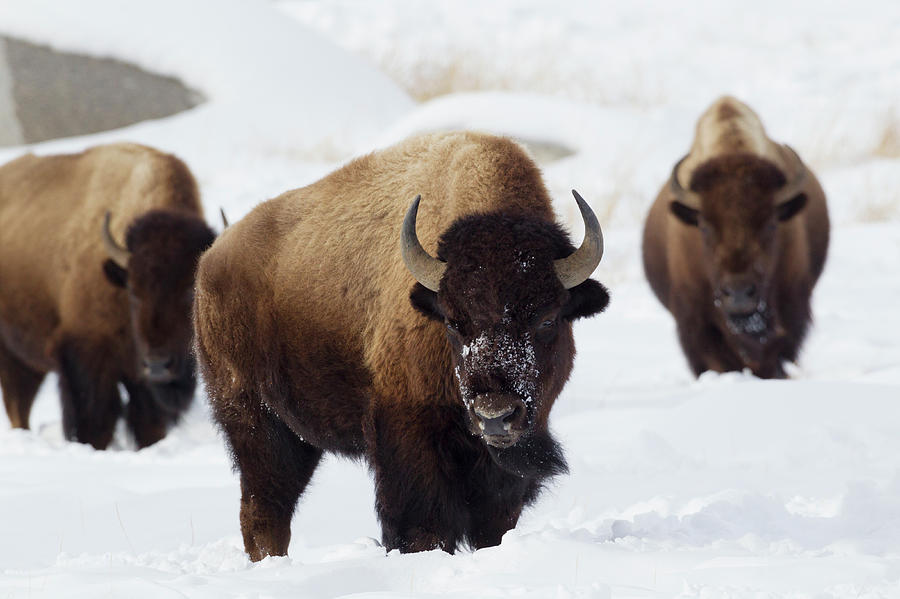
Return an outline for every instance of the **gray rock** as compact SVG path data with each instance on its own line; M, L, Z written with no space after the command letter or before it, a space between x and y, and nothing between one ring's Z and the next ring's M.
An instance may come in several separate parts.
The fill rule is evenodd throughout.
M62 52L13 38L0 38L0 146L35 142L114 129L145 120L164 117L192 108L204 100L201 94L187 87L177 79L150 73L130 64L115 59L97 58Z
M16 116L15 105L13 98L12 79L6 59L6 41L0 36L0 146L17 145L24 143L24 138Z

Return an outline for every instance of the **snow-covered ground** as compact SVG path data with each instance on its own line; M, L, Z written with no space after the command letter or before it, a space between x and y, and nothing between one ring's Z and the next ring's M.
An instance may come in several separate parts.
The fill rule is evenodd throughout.
M570 457L571 474L558 480L497 547L470 553L383 554L370 479L363 465L329 458L319 469L295 516L290 556L250 564L242 550L238 525L238 485L201 395L183 425L158 445L135 453L123 432L106 453L62 441L55 379L47 379L34 410L32 432L12 431L0 417L0 597L559 597L900 597L900 280L900 4L887 0L849 3L711 2L558 3L530 0L418 2L414 0L348 1L157 0L153 2L10 0L0 3L0 32L72 51L115 56L182 79L210 100L187 113L94 136L51 142L28 149L40 153L75 150L97 143L126 139L152 144L183 156L198 176L209 215L223 205L234 221L267 196L310 182L350 157L420 130L472 127L513 135L535 148L563 220L575 215L568 188L579 189L601 217L608 251L595 275L614 295L607 313L576 326L577 367L550 421ZM688 148L696 117L716 96L733 92L757 109L774 138L791 143L818 172L829 196L834 227L829 261L814 297L815 325L790 381L761 381L742 374L690 376L675 338L673 321L652 296L640 270L639 238L643 215L674 161ZM0 149L4 162L26 148Z

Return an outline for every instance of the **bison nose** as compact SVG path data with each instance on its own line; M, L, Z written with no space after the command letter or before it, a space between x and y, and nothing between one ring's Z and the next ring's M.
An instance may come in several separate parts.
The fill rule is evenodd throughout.
M174 378L173 369L175 359L171 356L148 356L142 359L143 370L145 377L151 382L169 382Z
M485 435L492 436L509 434L512 426L512 420L514 419L517 407L509 407L497 412L486 411L476 409L475 411L480 421L480 425Z
M473 412L476 423L487 443L494 446L503 447L509 446L515 443L524 431L527 415L525 404L518 398L495 394L490 394L477 397L473 406Z
M733 281L723 284L720 289L721 300L723 309L729 313L733 313L744 314L756 311L759 303L759 292L758 287L754 281Z

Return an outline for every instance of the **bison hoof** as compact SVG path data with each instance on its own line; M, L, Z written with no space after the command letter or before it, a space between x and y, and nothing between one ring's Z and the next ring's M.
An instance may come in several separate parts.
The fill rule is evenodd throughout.
M384 545L387 550L399 549L401 553L411 553L434 550L435 549L443 549L451 553L453 551L447 549L447 545L444 540L437 534L418 527L406 529L405 533L393 542L389 542L385 541Z

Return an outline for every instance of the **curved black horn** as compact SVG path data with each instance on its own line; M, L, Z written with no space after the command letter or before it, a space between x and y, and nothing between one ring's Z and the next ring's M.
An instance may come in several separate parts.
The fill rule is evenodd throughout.
M600 262L604 251L603 235L598 220L588 204L577 191L571 190L579 207L585 226L584 238L580 247L568 257L554 261L554 266L558 277L565 288L569 289L582 283L589 277Z
M407 212L403 222L401 240L401 249L403 261L408 269L419 283L434 292L439 290L440 281L446 268L446 263L433 257L421 246L416 233L416 218L421 196L417 195Z
M114 239L111 233L110 228L111 213L108 210L105 215L102 231L103 242L106 250L110 258L119 266L124 269L127 269L129 259L131 254L126 248L119 245Z

